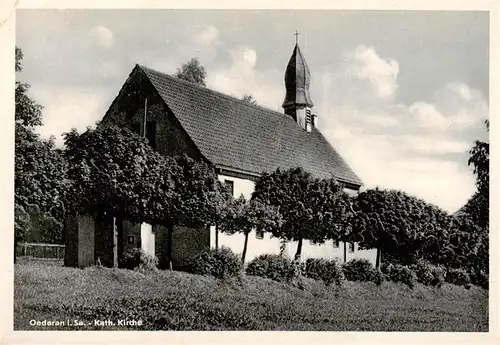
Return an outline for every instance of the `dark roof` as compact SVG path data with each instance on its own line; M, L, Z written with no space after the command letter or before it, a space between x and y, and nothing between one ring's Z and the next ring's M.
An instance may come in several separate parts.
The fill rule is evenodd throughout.
M309 133L299 127L290 116L258 106L249 103L142 66L136 65L146 75L204 157L217 166L232 168L252 173L272 172L278 168L286 169L300 166L317 177L334 177L343 182L347 182L360 186L362 182L316 128Z

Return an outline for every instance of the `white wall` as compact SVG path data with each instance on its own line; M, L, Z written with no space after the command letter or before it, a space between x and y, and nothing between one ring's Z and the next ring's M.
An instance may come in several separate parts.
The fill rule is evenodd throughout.
M155 255L155 236L153 232L152 231L152 227L151 225L146 223L142 223L141 226L140 230L141 242L141 247L144 251L146 253L153 256Z
M271 238L271 234L265 233L263 239L257 239L255 231L252 231L249 235L247 250L245 261L248 262L262 254L268 253L279 254L281 242L276 238ZM337 257L340 261L344 261L344 245L341 241L338 248L334 248L332 240L328 241L321 245L314 244L304 239L302 250L302 260L310 257L331 259ZM223 183L227 180L233 182L234 189L233 196L238 198L242 193L246 199L250 198L255 186L253 181L222 175L218 175L218 179ZM244 244L244 234L236 234L230 235L219 232L218 237L218 243L219 247L225 246L230 248L237 253L242 253ZM355 244L355 251L350 254L348 246L346 253L347 261L354 258L364 258L370 260L375 266L376 256L376 250L359 250L357 244ZM286 252L290 257L294 257L297 247L298 242L289 242L286 246ZM215 248L216 242L215 226L210 228L210 242L211 248ZM346 190L349 194L353 194L353 190Z
M265 233L263 239L257 239L255 231L252 231L249 235L246 257L246 261L250 261L261 254L270 253L279 253L280 245L280 241L276 238L271 238L270 234ZM219 175L218 178L223 184L226 180L234 182L234 190L233 194L235 198L239 197L242 193L246 200L250 198L256 184L252 181L223 175ZM219 232L218 237L219 247L225 246L230 248L235 252L240 254L243 252L244 240L244 235L238 233L231 235ZM215 248L215 227L211 227L210 240L212 248Z

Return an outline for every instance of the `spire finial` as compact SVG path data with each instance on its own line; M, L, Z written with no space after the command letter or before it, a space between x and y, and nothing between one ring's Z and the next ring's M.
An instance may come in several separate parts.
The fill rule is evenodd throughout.
M295 35L296 43L297 44L298 44L298 40L299 32L296 30L294 34Z

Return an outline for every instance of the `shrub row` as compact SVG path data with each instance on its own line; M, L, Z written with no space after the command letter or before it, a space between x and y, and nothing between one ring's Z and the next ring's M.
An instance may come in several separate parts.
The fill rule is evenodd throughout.
M355 281L368 281L380 285L385 280L401 283L413 288L416 282L429 286L441 287L444 282L469 288L472 282L488 289L488 276L483 272L476 272L472 277L463 269L446 269L440 266L433 265L426 261L422 260L411 266L405 266L398 264L382 264L379 271L367 259L353 259L342 265L336 260L328 260L320 258L308 258L304 264L281 254L264 254L257 257L246 266L246 275L259 276L281 282L290 282L301 276L323 281L327 286L333 284L341 285L344 280ZM243 271L243 265L239 256L226 247L219 248L202 251L192 259L189 269L193 274L211 275L220 279L224 279L241 275ZM120 261L120 267L129 269L152 270L156 269L158 264L157 258L147 254L141 249L135 248L125 252Z

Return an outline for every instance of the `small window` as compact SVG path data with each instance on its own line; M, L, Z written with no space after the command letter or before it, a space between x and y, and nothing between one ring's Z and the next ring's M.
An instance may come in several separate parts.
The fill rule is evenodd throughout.
M225 180L224 183L226 187L229 191L232 197L233 196L234 198L234 182L229 180Z
M263 239L264 237L264 231L260 230L256 230L256 238L259 239Z
M333 243L333 247L335 248L339 248L339 240L337 239L338 240L334 240Z
M355 244L354 242L350 242L349 245L349 252L353 253L355 250Z
M130 234L127 238L128 242L128 244L133 244L135 241L135 236L131 235Z

